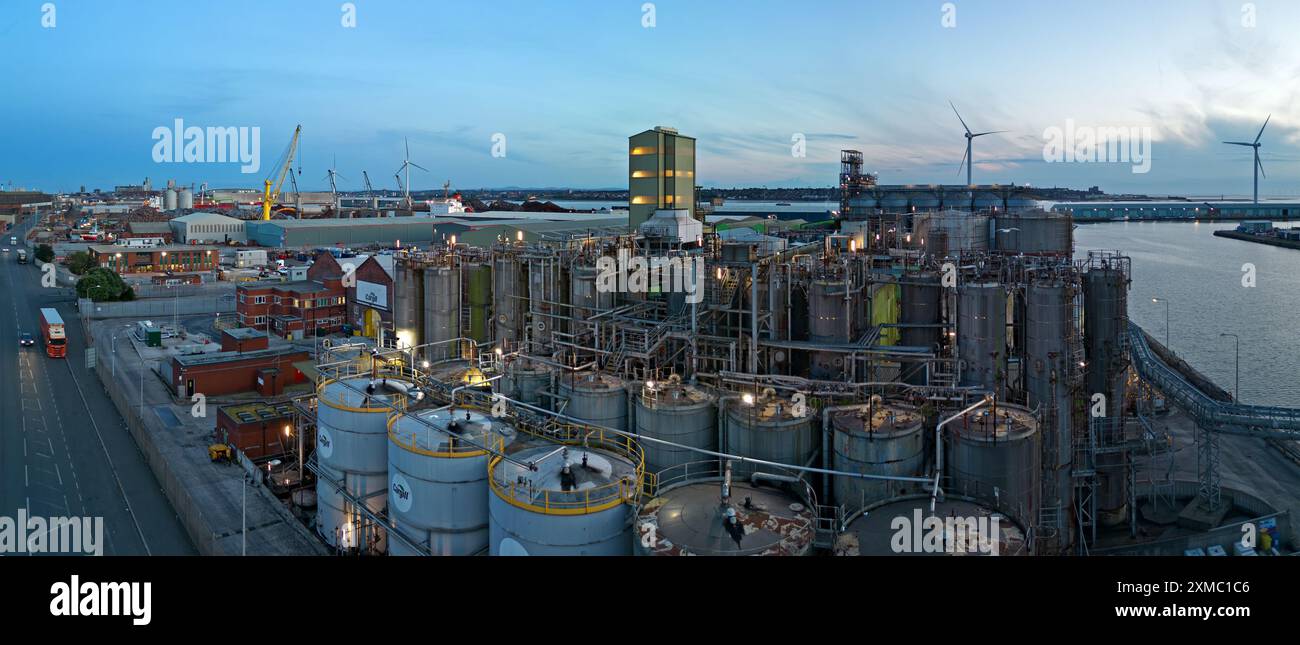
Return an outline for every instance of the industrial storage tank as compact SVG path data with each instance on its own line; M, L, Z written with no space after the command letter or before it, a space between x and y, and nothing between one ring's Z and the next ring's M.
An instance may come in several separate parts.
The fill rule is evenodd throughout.
M167 188L164 193L163 208L164 211L169 211L177 209L178 205L178 196L177 191L173 188Z
M1045 482L1043 504L1068 511L1072 507L1072 489L1071 466L1073 453L1072 430L1072 397L1071 376L1083 367L1070 364L1072 355L1070 341L1074 336L1072 311L1073 291L1064 280L1057 278L1043 278L1033 281L1025 287L1025 351L1023 368L1028 407L1037 411L1044 424L1042 430L1046 456L1053 462L1046 465L1052 480Z
M843 531L836 537L833 553L837 556L871 556L894 555L916 556L1028 555L1025 531L1015 520L975 500L948 494L944 499L935 501L928 495L918 495L873 505L848 517Z
M1004 201L999 195L989 192L979 192L974 195L972 207L975 211L996 210L1002 210L1004 207Z
M355 499L363 499L371 511L378 513L384 509L388 484L388 415L393 409L421 396L412 381L382 374L346 376L322 380L318 388L317 434L315 452L320 473L317 483L318 506L316 528L327 545L341 549L374 552L385 552L385 531L368 520L362 512L345 499L340 487Z
M1129 284L1128 258L1111 253L1090 252L1088 272L1084 275L1084 338L1087 361L1087 385L1089 393L1103 393L1106 397L1106 418L1095 422L1099 435L1098 445L1112 445L1122 440L1122 420L1127 387L1125 376L1128 364L1124 351L1124 336L1127 330L1127 300ZM1128 514L1128 497L1123 455L1115 451L1097 454L1099 485L1097 499L1099 520L1105 525L1122 523Z
M629 555L632 551L634 508L643 487L644 465L641 449L629 439L599 432L574 434L573 439L581 444L564 446L540 445L493 458L489 466L489 534L491 555Z
M634 550L639 555L668 556L702 555L707 556L809 556L814 548L816 499L811 487L793 471L774 467L731 462L729 467L720 467L718 460L680 464L662 473L652 498L638 513Z
M973 195L971 191L963 189L957 189L953 190L944 190L942 195L944 208L950 210L971 211L973 204Z
M945 466L949 480L948 492L988 502L1027 526L1037 522L1041 473L1041 439L1038 423L1031 412L1023 406L1000 403L978 409L945 426Z
M563 414L600 426L621 430L627 430L627 392L621 379L611 375L595 372L589 372L580 374L566 375L559 379L557 393L561 399L567 399L567 404L563 409Z
M393 311L395 332L400 346L415 347L423 344L424 327L422 319L423 314L424 282L423 269L419 264L406 256L399 256L395 263L394 272L394 307Z
M423 325L422 342L426 344L441 343L427 349L426 353L430 360L437 360L447 358L459 358L461 349L458 343L446 342L461 337L461 278L459 269L445 266L428 266L423 273Z
M846 298L847 283L842 281L816 280L808 284L808 325L810 342L837 345L844 345L850 342L850 320L847 315ZM811 377L817 379L841 379L845 373L845 359L847 353L825 351L812 353Z
M779 396L770 388L760 396L744 395L726 401L725 427L726 453L784 464L803 466L809 464L820 450L820 438L814 415L806 405L801 407L791 398Z
M683 445L713 451L718 450L717 419L713 396L701 388L681 383L675 376L666 382L646 382L634 400L636 435L650 437ZM642 441L648 473L657 473L678 465L704 459L700 453L685 449L667 446L650 441Z
M187 187L180 190L178 194L178 201L177 205L179 209L194 209L193 189Z
M388 424L389 508L394 530L414 541L431 555L474 555L488 548L488 492L487 469L491 455L500 454L516 435L512 428L476 411L457 409L430 409L412 413L392 415ZM422 555L421 551L413 548L399 537L390 536L389 555Z
M790 280L788 274L774 267L762 275L765 279L761 279L758 287L759 306L766 309L771 314L771 327L774 338L778 340L788 340L790 336Z
M913 227L913 243L927 253L941 256L951 254L987 251L989 216L957 211L942 211L944 212L919 214L915 216Z
M960 385L981 387L1001 396L1006 380L1005 366L1007 342L1006 333L1006 311L1007 295L1004 285L995 282L962 284L958 289L958 316L957 339L961 378Z
M912 196L910 205L914 211L922 211L933 210L939 208L941 204L941 199L937 193L918 193Z
M872 211L878 207L878 200L872 196L868 195L859 195L850 198L848 203L851 210L858 213L867 213Z
M833 432L832 469L837 471L884 476L907 477L920 476L926 460L925 451L924 419L916 407L893 401L885 401L873 396L872 402L856 409L832 413L830 419ZM918 483L835 476L834 481L834 502L851 512L877 502L917 491L920 487Z
M551 389L554 369L548 365L526 359L512 360L506 367L505 374L501 381L501 391L507 397L513 400L536 406L548 407L549 400L542 393Z
M909 204L909 196L904 193L889 193L882 197L879 202L880 208L887 213L895 213L907 211Z
M517 256L510 253L496 255L493 261L493 306L495 321L495 338L498 343L508 342L512 347L522 342L527 304L527 276Z
M572 306L572 316L574 320L587 320L597 313L613 308L615 294L611 291L604 291L598 288L599 269L591 266L576 266L571 270L570 293L570 302Z
M1029 255L1071 256L1073 252L1073 220L1071 216L1057 213L1051 213L1041 210L1030 211L999 215L996 219L995 247L998 251Z
M567 315L567 310L564 306L569 296L570 283L561 263L557 257L549 255L534 255L527 259L528 299L531 316L531 328L530 339L538 345L531 350L551 349L552 332L563 331L561 317Z
M900 329L900 346L928 348L936 351L943 334L942 289L939 275L931 272L919 272L899 278L901 302ZM927 372L924 360L906 363L903 372L903 382L914 385L927 385Z
M465 265L465 276L464 280L468 305L470 311L469 330L463 330L463 334L477 342L487 342L492 336L491 314L492 300L492 271L491 266L485 263Z

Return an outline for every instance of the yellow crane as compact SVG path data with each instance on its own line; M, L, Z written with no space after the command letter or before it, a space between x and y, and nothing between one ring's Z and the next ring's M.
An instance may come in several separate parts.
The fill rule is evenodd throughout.
M272 174L264 180L264 197L262 205L262 220L271 220L272 204L277 200L287 174L292 171L291 168L298 144L301 131L301 125L297 125L289 145L282 158L282 162L273 167Z

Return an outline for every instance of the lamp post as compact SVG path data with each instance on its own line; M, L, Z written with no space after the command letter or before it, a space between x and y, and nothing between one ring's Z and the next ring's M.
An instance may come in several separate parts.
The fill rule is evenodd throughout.
M1233 397L1235 403L1239 403L1240 362L1239 341L1239 335L1232 333L1221 333L1219 337L1231 337L1234 339L1235 353L1235 379Z
M1152 303L1162 303L1166 305L1166 340L1165 344L1166 348L1172 351L1170 344L1170 317L1169 300L1164 298L1158 298L1152 297Z

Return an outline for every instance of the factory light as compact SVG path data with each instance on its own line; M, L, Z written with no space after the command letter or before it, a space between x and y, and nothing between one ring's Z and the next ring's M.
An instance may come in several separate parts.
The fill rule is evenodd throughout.
M494 347L494 352L497 356L501 356L503 353L503 351L501 347L496 347L495 349Z
M284 434L286 438L290 436L291 434L291 429L289 425L285 425L284 428Z
M755 400L753 393L746 393L742 395L742 401L747 405L753 405Z
M427 369L430 367L430 361L426 360L422 362L422 368Z
M519 241L523 241L524 237L524 232L520 229L517 233L516 239Z
M653 381L647 381L646 384L647 389L653 390L655 387L655 382Z

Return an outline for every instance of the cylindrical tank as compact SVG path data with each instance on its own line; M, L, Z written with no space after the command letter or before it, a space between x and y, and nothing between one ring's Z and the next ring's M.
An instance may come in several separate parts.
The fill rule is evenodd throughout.
M495 319L496 339L499 342L507 341L513 345L523 341L524 314L527 310L526 275L518 258L512 254L500 254L493 259L493 307Z
M674 380L662 383L644 383L635 399L635 422L637 435L713 451L717 450L716 414L713 397L702 389L689 385L684 385ZM647 472L656 473L681 464L699 461L705 458L699 453L680 448L671 447L649 441L641 442L645 455Z
M391 415L388 432L389 514L397 531L416 542L432 555L474 555L488 547L488 492L487 469L491 454L501 452L514 436L514 430L476 411L445 409ZM389 555L420 555L402 539L395 537L389 541Z
M423 343L443 343L429 348L427 352L431 360L450 358L459 358L460 350L459 343L444 342L460 337L461 307L461 278L459 269L442 266L429 266L423 270L423 309Z
M849 343L849 333L845 298L846 282L815 280L808 285L808 318L809 338L810 342L842 345ZM845 371L845 354L836 352L814 352L811 357L811 377L817 379L841 379Z
M837 556L927 555L942 556L1000 555L1028 555L1024 529L1015 520L977 501L947 494L944 499L935 501L928 495L917 495L870 506L848 517L845 530L837 536L833 552Z
M467 266L465 279L468 296L467 300L470 310L470 328L467 336L478 342L486 342L491 337L490 326L490 314L492 303L492 271L490 266L486 264L473 264Z
M502 385L502 391L507 397L520 402L538 406L549 407L549 400L542 396L542 392L549 389L551 385L552 375L554 371L550 366L524 359L512 361L507 367L505 376L501 379Z
M563 412L569 416L601 426L621 430L627 430L627 394L622 380L612 375L594 372L561 376L557 388L559 396L568 400Z
M798 406L792 399L778 396L770 390L750 403L744 397L727 401L726 420L726 453L785 464L803 466L809 464L820 449L820 437L814 421L815 417L806 406Z
M995 248L1001 252L1031 255L1071 256L1073 250L1073 220L1069 215L1038 210L1032 210L1008 214L1003 214L996 217Z
M936 209L940 206L941 202L940 198L937 194L931 193L918 193L911 198L911 207L916 211L923 211Z
M553 331L561 330L561 318L570 285L566 283L563 266L557 257L547 255L528 258L528 292L532 327L530 337L536 345L534 351L550 349Z
M830 415L833 434L833 469L838 471L885 476L918 476L925 463L924 445L925 441L923 418L915 407L895 402L875 400L855 410L846 410ZM836 476L834 480L835 503L845 507L850 512L877 502L917 491L920 487L917 483Z
M913 232L913 243L928 253L936 255L954 254L960 252L979 252L988 250L988 216L956 211L918 214L914 219Z
M424 314L424 274L422 268L414 261L400 257L396 262L394 274L394 319L395 331L399 345L411 347L422 345L424 336L424 322L422 318Z
M958 287L958 318L957 339L961 370L961 385L982 387L1001 396L1006 380L1004 368L1006 357L1006 304L1007 294L1004 286L994 282L965 284Z
M620 438L608 442L599 433L586 439L586 444L558 448L547 444L511 453L509 461L497 456L489 465L489 523L490 555L630 555L632 550L633 507L640 494L644 472L642 456L636 444Z
M986 501L1024 524L1037 523L1039 504L1041 449L1038 423L1030 411L1021 405L999 404L978 409L945 426L945 466L950 481L949 489L952 493Z
M183 209L193 209L194 205L193 192L191 188L186 187L181 189L178 194L178 208Z
M981 192L975 194L973 200L973 207L976 211L995 210L1002 210L1004 207L1003 199L998 195L990 192Z
M733 462L730 475L713 460L681 464L663 472L654 496L639 512L634 549L637 555L668 556L698 555L713 556L810 556L814 545L816 500L811 487L791 470Z
M759 290L759 307L771 313L771 328L773 337L778 340L789 340L789 325L790 309L787 305L789 286L788 275L774 267L763 275L766 278L760 281Z
M1104 263L1090 267L1084 278L1085 334L1085 348L1087 359L1087 384L1089 394L1103 393L1106 398L1106 417L1094 421L1099 445L1111 445L1122 440L1122 422L1126 389L1125 373L1127 366L1122 339L1126 332L1128 280L1125 269L1127 258L1111 257ZM1097 454L1099 482L1098 511L1102 524L1113 525L1123 522L1127 514L1127 480L1123 465L1123 454L1115 452Z
M1040 279L1032 282L1025 287L1025 362L1023 366L1028 407L1038 411L1045 424L1043 439L1049 459L1048 469L1055 474L1045 483L1043 503L1068 512L1072 507L1072 491L1071 466L1073 453L1072 430L1072 395L1069 377L1075 367L1070 365L1071 355L1068 339L1072 336L1071 292L1063 281L1056 279Z
M938 274L926 272L903 276L899 281L901 300L901 321L900 346L936 349L942 337L942 290ZM903 373L903 382L914 385L927 385L927 376L924 360L906 363Z
M963 189L958 189L954 190L945 190L942 195L944 208L952 210L970 211L972 207L973 196L971 191Z
M903 212L908 208L909 202L909 198L907 194L903 193L889 193L880 199L879 203L880 207L884 212L891 213Z
M382 527L374 525L339 492L340 485L355 499L362 499L373 512L381 512L385 504L388 481L388 439L387 420L392 406L401 406L414 386L412 382L380 375L376 380L366 375L323 380L318 388L316 453L321 475L317 483L317 531L329 546L343 549L385 552L385 533Z
M177 209L178 203L178 198L177 191L173 188L167 188L164 193L164 205L163 210L169 211Z
M610 291L603 291L597 288L599 272L598 268L587 266L576 266L572 270L570 302L573 306L572 313L574 320L586 320L598 312L612 308L614 292Z

